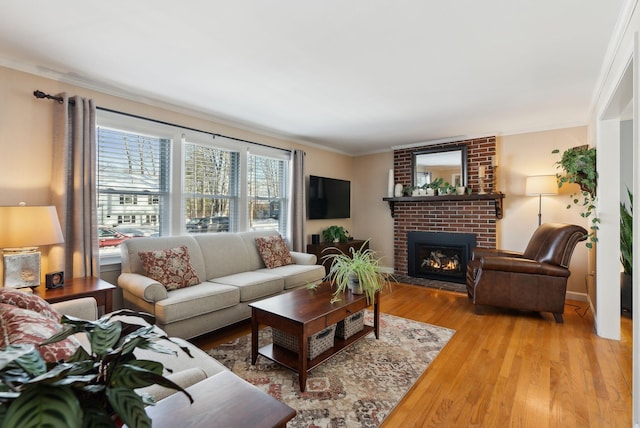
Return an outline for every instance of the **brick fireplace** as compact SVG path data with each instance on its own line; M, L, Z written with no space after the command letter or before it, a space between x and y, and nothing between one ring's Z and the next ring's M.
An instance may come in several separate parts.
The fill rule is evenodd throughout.
M438 200L433 198L427 202L423 200L408 200L394 203L394 245L395 273L399 275L409 275L408 260L408 233L414 231L467 233L476 235L476 246L496 248L496 209L494 200L473 199L453 200ZM474 194L479 190L478 172L480 166L485 166L486 172L485 191L491 192L492 175L493 171L491 167L496 145L495 137L486 137L421 147L402 148L394 151L394 174L396 183L410 184L412 171L412 153L421 149L453 146L463 144L467 145L467 187L471 188Z

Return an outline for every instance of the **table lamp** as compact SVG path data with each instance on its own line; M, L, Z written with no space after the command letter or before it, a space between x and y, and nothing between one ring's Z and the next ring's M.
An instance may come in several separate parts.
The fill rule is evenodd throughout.
M41 256L37 246L58 244L64 241L56 211L55 206L27 206L22 204L18 206L0 206L0 246L3 252L4 287L16 288L29 287L36 287L40 285L40 276Z
M538 175L536 176L529 176L526 180L525 192L527 196L538 196L539 200L538 225L539 227L541 224L541 195L558 195L558 186L557 177L554 175Z

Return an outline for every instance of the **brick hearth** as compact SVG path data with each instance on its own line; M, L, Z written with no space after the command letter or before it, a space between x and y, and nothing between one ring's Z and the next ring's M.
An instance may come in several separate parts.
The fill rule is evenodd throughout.
M496 248L496 214L493 200L461 200L459 201L412 201L395 203L394 230L394 244L395 274L408 275L407 252L407 233L411 231L433 231L471 233L476 234L477 246ZM485 191L490 192L492 180L492 159L495 154L495 137L486 137L442 144L394 150L394 174L396 183L411 184L412 153L419 149L445 147L463 144L467 145L467 184L476 194L479 190L478 170L480 166L485 166L487 175L485 179Z

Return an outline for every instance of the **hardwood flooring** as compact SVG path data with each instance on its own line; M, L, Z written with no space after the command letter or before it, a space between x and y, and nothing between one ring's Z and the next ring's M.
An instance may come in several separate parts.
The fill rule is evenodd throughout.
M622 321L622 341L613 341L598 337L594 332L592 315L584 302L567 301L563 324L556 324L551 314L524 313L486 308L483 315L476 315L473 306L464 294L403 284L394 284L391 291L385 292L381 299L381 312L457 330L452 339L385 421L382 427L581 427L630 427L632 423L631 397L632 393L632 321L625 317ZM250 332L250 323L244 323L194 340L204 350Z

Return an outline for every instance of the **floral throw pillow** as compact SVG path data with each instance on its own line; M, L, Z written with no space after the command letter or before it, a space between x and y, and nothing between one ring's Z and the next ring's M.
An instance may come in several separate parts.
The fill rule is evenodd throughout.
M0 288L0 303L4 303L39 313L57 322L59 322L61 318L61 314L46 301L37 295L14 289Z
M39 346L38 345L51 337L56 333L62 330L62 325L56 321L42 314L26 309L4 303L0 303L0 349L12 344L34 344L46 362L53 362L69 359L77 350L80 344L74 337L69 337L61 341L47 345Z
M198 276L190 261L190 258L187 247L183 245L175 248L155 250L146 252L138 252L143 267L149 277L159 282L169 291L195 285L200 283Z
M293 264L293 260L284 240L281 235L276 235L272 236L255 238L258 250L264 263L265 263L266 267L270 269L282 266Z

